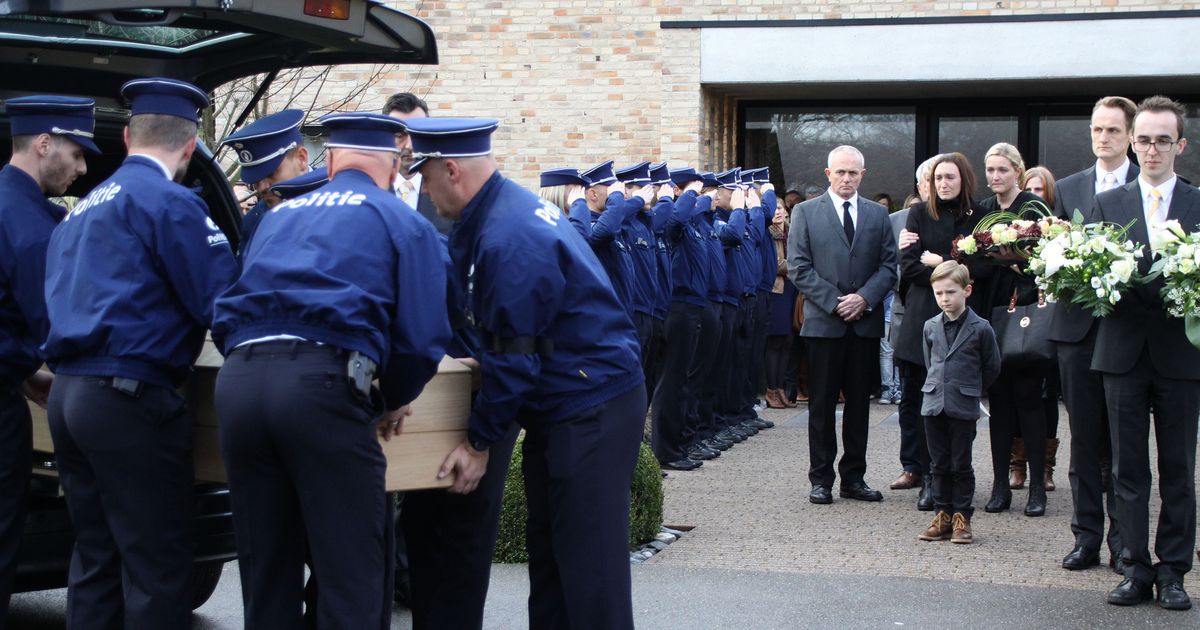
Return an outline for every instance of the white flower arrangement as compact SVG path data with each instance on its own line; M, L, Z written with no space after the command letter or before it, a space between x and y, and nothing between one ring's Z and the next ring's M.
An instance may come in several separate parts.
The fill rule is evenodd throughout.
M1200 348L1200 232L1185 232L1177 220L1170 220L1151 230L1150 239L1151 249L1158 258L1150 270L1152 274L1160 273L1165 282L1160 294L1170 316L1184 319L1189 340Z
M1074 304L1098 317L1109 315L1129 287L1148 281L1137 273L1137 260L1142 257L1142 250L1126 237L1127 228L1100 223L1085 225L1077 221L1070 224L1064 223L1042 231L1045 235L1035 247L1029 261L1029 269L1049 300Z

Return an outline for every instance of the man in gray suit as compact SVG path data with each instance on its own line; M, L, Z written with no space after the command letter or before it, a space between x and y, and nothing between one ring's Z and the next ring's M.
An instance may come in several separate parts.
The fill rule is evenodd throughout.
M857 192L866 168L862 153L852 146L839 146L830 152L825 172L831 187L822 195L795 207L788 242L789 273L798 290L805 295L804 322L801 332L809 347L810 377L809 428L811 503L830 504L837 447L835 413L840 390L845 398L842 433L844 453L838 465L841 497L878 502L883 496L864 482L870 393L878 370L879 342L884 330L882 302L897 279L898 250L885 207L860 197Z
M1098 321L1085 311L1060 302L1054 311L1049 338L1056 342L1060 380L1071 427L1071 454L1069 475L1074 507L1071 525L1075 538L1074 548L1063 559L1062 566L1072 571L1099 565L1099 550L1104 537L1104 518L1106 506L1110 521L1107 539L1110 566L1120 574L1121 544L1111 483L1111 444L1105 407L1105 393L1100 373L1091 370ZM1127 157L1136 105L1125 97L1111 96L1100 99L1094 106L1090 126L1093 153L1097 156L1096 165L1062 179L1056 187L1055 214L1070 221L1077 210L1086 224L1099 221L1094 203L1096 195L1136 180L1140 171ZM1108 492L1107 506L1101 501Z
M1164 282L1161 278L1123 293L1113 312L1099 322L1092 367L1103 374L1113 453L1113 478L1123 550L1124 580L1107 595L1110 604L1131 605L1153 598L1152 584L1157 584L1157 602L1163 609L1186 610L1192 605L1183 585L1184 575L1192 569L1196 532L1195 473L1198 419L1200 415L1200 349L1189 343L1182 318L1169 317L1160 294ZM1173 169L1176 157L1187 147L1183 105L1157 95L1140 102L1134 124L1132 145L1142 167L1137 181L1096 196L1096 207L1099 220L1129 226L1128 237L1145 251L1151 234L1165 220L1177 220L1186 232L1194 232L1200 224L1200 190L1179 180ZM1149 549L1149 508L1151 481L1148 441L1152 422L1156 439L1161 507L1154 548L1158 563L1153 563ZM1139 273L1148 273L1152 258L1148 250L1139 263Z

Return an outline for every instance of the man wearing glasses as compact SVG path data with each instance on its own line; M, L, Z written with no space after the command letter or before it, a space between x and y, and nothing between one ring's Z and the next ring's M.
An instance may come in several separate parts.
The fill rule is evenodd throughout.
M1195 465L1198 418L1200 414L1200 351L1187 340L1183 319L1169 317L1159 293L1163 285L1161 279L1126 292L1111 315L1100 321L1092 367L1102 373L1112 439L1114 483L1120 532L1123 544L1124 580L1107 595L1109 604L1132 605L1154 598L1152 584L1156 584L1158 606L1171 610L1186 610L1192 606L1183 585L1183 577L1192 567L1196 526ZM1155 95L1139 103L1133 127L1133 147L1142 169L1136 181L1096 196L1097 219L1129 227L1128 237L1145 248L1153 231L1166 220L1176 220L1190 232L1200 223L1200 191L1178 179L1174 169L1175 158L1185 150L1183 106L1169 98ZM1155 544L1158 563L1153 564L1148 547L1149 496L1151 484L1148 438L1152 418L1157 446L1161 510ZM1141 273L1148 273L1151 257L1148 251L1139 264Z
M422 193L422 177L420 173L409 171L413 161L411 140L406 130L396 134L396 145L400 152L400 158L394 183L394 190L397 196L432 224L441 234L448 235L453 222L440 216L428 193ZM401 92L393 95L386 101L382 113L397 119L406 120L417 118L425 118L429 116L428 106L424 100L411 93Z

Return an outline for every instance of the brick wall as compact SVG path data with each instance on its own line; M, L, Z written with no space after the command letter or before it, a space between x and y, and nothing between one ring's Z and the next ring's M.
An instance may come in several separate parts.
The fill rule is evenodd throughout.
M1197 9L1200 3L1175 0L1000 0L965 2L877 0L834 2L823 0L686 0L432 1L390 0L389 5L421 17L434 28L441 62L435 67L389 66L368 87L362 84L378 68L339 67L326 79L315 102L315 111L341 102L353 89L366 87L352 104L376 111L393 91L413 91L427 100L434 115L490 116L503 120L493 142L504 172L527 185L536 185L538 171L554 166L585 166L610 157L623 164L642 159L669 159L675 164L693 164L707 170L727 167L736 147L735 99L701 87L699 30L660 30L660 21L754 19L817 19L1065 13Z

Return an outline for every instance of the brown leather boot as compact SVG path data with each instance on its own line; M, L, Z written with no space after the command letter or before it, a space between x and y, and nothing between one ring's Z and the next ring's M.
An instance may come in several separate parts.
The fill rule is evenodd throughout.
M957 544L971 544L973 541L973 535L971 531L970 521L964 514L956 512L953 516L952 523L953 532L950 538L951 542Z
M774 409L780 409L787 408L783 401L779 390L773 389L768 389L766 393L767 407Z
M1046 491L1054 491L1056 486L1052 477L1056 463L1056 456L1059 445L1059 439L1055 438L1048 438L1046 444L1044 486Z
M946 511L938 511L932 521L928 528L918 535L918 539L925 541L936 541L945 540L951 537L952 531L951 517Z
M1011 450L1009 487L1012 489L1019 489L1024 487L1027 476L1027 456L1023 439L1018 437L1013 439Z
M794 408L798 406L796 402L790 400L786 393L784 389L777 389L777 394L782 402L786 408Z

